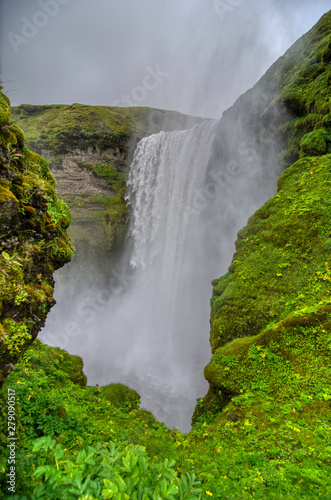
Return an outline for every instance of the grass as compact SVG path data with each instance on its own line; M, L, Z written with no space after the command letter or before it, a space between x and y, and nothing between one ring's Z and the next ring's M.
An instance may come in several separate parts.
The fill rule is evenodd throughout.
M135 146L136 142L144 136L164 130L173 130L179 128L188 128L201 120L172 111L158 110L143 107L123 108L100 106L91 106L79 104L71 105L47 105L43 106L23 105L12 108L12 116L15 123L24 128L27 144L33 149L38 152L46 150L56 156L63 155L76 148L86 149L92 145L103 151L111 148L129 154L130 148Z

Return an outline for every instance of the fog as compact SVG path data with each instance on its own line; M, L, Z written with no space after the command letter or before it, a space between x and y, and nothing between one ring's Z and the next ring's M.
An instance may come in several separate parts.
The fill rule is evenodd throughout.
M0 0L0 38L2 79L13 105L24 103L38 104L71 103L75 102L105 105L140 105L175 110L194 115L219 118L223 110L229 107L238 96L254 84L276 58L280 56L295 40L310 28L329 7L329 0L291 0L184 0L179 1L128 0ZM149 68L161 74L156 81L145 84Z

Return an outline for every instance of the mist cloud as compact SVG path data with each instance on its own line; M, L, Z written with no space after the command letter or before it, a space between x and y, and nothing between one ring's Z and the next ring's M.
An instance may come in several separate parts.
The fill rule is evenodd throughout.
M230 7L223 17L216 9L217 0L168 0L164 2L151 0L62 0L1 0L0 5L1 49L2 80L14 106L23 103L42 104L78 102L88 104L112 105L115 101L124 106L122 95L131 95L134 88L142 85L147 66L171 74L154 89L150 90L138 100L134 100L134 104L176 110L191 114L214 117L219 117L224 109L230 106L239 95L254 84L276 58L282 54L296 39L309 29L329 7L329 1L322 0L312 3L308 0L286 2L271 0L262 3L257 0L218 0L218 6L227 3ZM37 33L24 41L12 36L23 37L28 32L27 21L37 27Z

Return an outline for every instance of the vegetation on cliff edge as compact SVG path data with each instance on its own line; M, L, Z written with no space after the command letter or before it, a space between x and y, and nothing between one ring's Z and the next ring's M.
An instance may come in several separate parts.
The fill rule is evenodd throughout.
M42 106L23 104L13 108L13 120L20 126L24 128L29 146L38 152L48 151L54 155L62 155L71 152L76 149L98 148L102 151L112 149L128 152L130 148L134 149L138 140L147 135L157 133L161 130L173 130L177 128L189 128L202 119L188 116L177 112L153 109L142 107L120 108L105 106L92 106L79 104L65 105L48 105Z
M53 294L53 272L70 260L73 251L66 230L70 222L70 212L67 206L57 198L55 191L55 182L45 160L25 147L23 131L10 121L10 104L8 98L0 92L0 242L0 384L24 351L37 335L44 323L48 311L54 303Z

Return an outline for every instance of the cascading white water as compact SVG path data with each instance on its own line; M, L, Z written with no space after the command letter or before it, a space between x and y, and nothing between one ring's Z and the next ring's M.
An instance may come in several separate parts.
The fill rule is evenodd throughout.
M162 262L161 270L163 279L169 278L169 273L178 273L182 267L182 260L187 249L189 234L192 228L188 219L190 203L194 192L202 188L206 173L206 169L210 155L210 150L216 127L216 121L206 121L188 131L162 132L141 140L136 151L129 175L127 200L132 209L132 219L130 232L134 240L133 252L131 258L131 263L133 267L145 269L151 265L156 257Z
M197 225L199 218L189 209L193 194L203 186L212 143L218 122L210 120L204 122L187 131L164 132L142 139L136 149L128 180L127 201L132 210L130 232L133 241L130 263L135 272L129 288L124 296L113 298L106 312L110 327L107 338L102 334L104 352L116 353L116 380L123 381L136 388L142 397L142 403L170 426L175 426L188 431L196 398L206 392L207 385L203 378L203 368L210 356L208 337L210 277L205 275L201 255L200 229ZM104 372L101 382L108 383L115 377L111 367Z

